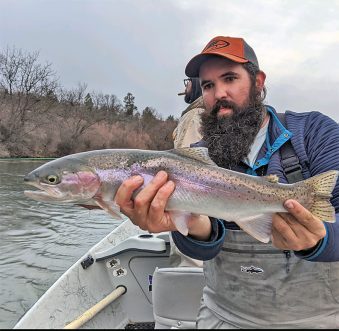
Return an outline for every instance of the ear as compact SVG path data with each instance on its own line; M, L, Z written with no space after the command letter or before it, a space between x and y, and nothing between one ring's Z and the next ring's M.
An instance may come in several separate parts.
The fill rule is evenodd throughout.
M259 71L256 75L256 88L260 90L260 92L263 88L265 83L266 75L263 71Z

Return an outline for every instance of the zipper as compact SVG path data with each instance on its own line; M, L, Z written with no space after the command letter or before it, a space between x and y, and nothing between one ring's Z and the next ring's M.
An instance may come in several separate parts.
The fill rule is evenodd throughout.
M282 250L284 251L278 250L244 250L238 249L226 248L222 247L221 250L223 251L235 253L240 253L247 254L245 253L251 254L255 253L256 254L284 254L286 259L286 264L285 268L287 274L288 273L290 272L290 265L291 251L289 250Z
M222 247L221 250L224 251L236 253L249 253L253 254L254 252L260 254L282 254L283 251L277 250L246 250L238 249L228 248Z

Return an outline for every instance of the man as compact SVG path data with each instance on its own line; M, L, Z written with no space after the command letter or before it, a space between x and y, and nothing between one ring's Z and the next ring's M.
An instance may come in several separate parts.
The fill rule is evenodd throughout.
M131 200L133 191L142 185L143 180L138 176L125 181L120 188L115 199L124 213L143 229L155 232L171 230L175 243L182 252L190 257L204 260L204 271L206 280L201 307L197 321L197 328L339 328L339 211L339 183L334 187L331 203L335 207L337 223L325 223L294 200L285 201L286 212L273 215L271 244L264 244L252 238L232 223L201 216L192 216L189 222L189 235L185 237L176 231L168 213L163 210L175 186L161 170L149 185L142 189L135 199ZM200 54L192 58L186 67L186 76L199 77L206 111L202 122L203 144L208 147L210 156L219 166L254 175L276 174L283 183L287 182L287 173L283 168L280 152L284 144L290 141L300 162L303 178L307 178L331 169L339 170L339 128L336 122L319 112L301 113L285 112L286 127L282 124L273 108L263 103L265 95L265 74L260 68L254 51L243 39L219 36L212 39Z
M185 102L190 105L182 112L181 117L178 124L173 133L174 147L176 148L189 147L193 143L200 141L202 137L200 131L200 115L204 110L203 101L201 95L202 93L199 80L198 78L189 78L184 80L185 87L185 91L177 95L185 95Z
M177 126L173 132L174 148L178 148L189 147L193 143L199 142L202 137L200 130L201 115L204 111L203 101L201 97L202 93L200 85L199 78L188 78L184 79L185 91L177 95L185 95L184 99L189 105L182 113ZM170 262L171 266L202 267L202 261L200 260L190 258L179 251L173 241L172 236L170 236L171 247L170 254Z

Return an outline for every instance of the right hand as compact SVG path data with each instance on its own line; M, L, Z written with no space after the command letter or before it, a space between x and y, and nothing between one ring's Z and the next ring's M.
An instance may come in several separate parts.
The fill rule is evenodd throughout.
M119 188L114 198L115 202L119 205L121 212L131 219L132 222L143 230L147 230L151 233L155 233L169 231L175 231L176 228L171 219L169 213L165 211L165 207L170 196L176 187L173 181L168 181L168 174L161 170L137 195L134 199L132 198L133 192L142 186L143 182L143 178L140 176L134 176L124 181Z
M164 171L159 171L149 184L144 187L133 200L133 192L142 186L144 179L140 176L134 176L124 181L118 189L114 199L117 205L119 205L121 212L125 214L132 222L143 230L147 230L151 233L156 233L170 231L177 231L176 227L172 220L170 212L164 211L168 200L175 189L174 181L168 180L168 174ZM188 224L189 234L198 240L208 240L211 232L211 223L208 216L191 214Z

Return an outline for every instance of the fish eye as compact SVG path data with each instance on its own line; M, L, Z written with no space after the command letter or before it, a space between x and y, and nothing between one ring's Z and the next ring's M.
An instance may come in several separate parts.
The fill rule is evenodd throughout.
M48 175L46 178L48 183L51 184L57 184L59 181L58 177L55 175Z

